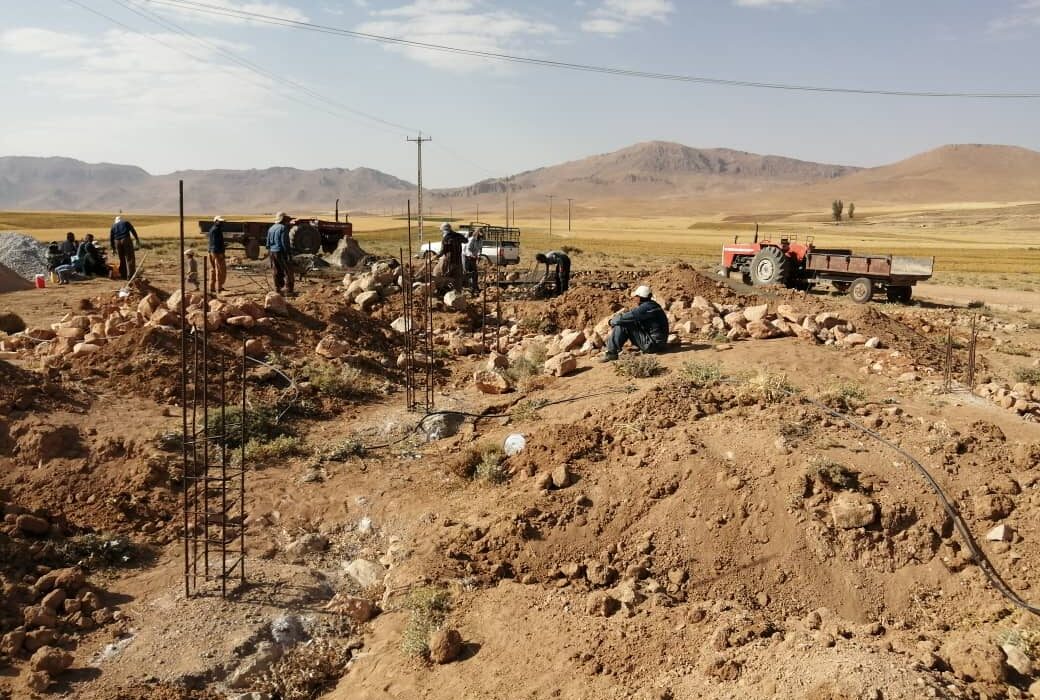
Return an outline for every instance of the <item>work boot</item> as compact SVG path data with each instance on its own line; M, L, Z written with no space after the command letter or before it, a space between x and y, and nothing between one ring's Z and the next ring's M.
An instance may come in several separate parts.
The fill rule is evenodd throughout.
M617 353L610 352L606 352L600 357L599 361L602 363L606 363L616 361L618 357Z

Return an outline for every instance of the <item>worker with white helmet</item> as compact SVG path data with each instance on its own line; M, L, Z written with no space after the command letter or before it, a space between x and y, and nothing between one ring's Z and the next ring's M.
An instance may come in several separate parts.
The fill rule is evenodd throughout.
M629 311L610 319L611 333L606 342L606 350L602 358L602 362L610 362L618 359L619 352L626 342L630 341L644 353L655 353L663 351L666 346L669 333L669 321L662 307L654 300L651 288L646 285L641 285L630 295L638 300L637 306Z
M135 242L136 247L140 247L140 239L135 229L130 221L124 219L120 216L116 216L110 231L110 245L112 252L118 254L120 278L125 280L133 277L136 271Z
M448 280L453 290L461 292L463 288L463 249L466 239L462 234L454 230L449 222L444 222L441 226L442 238L441 249L437 257L444 258L443 274Z

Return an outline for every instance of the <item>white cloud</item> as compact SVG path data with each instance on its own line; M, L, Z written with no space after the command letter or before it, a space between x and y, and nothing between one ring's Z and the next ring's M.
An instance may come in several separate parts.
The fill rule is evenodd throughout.
M826 3L829 0L733 0L735 5L741 7L762 8L785 7L812 8L818 7Z
M357 27L357 31L419 42L446 45L483 52L529 55L532 46L556 35L558 30L553 24L528 17L515 11L497 8L485 0L416 0L412 3L395 8L370 12L371 19ZM462 71L470 71L496 66L486 60L476 57L433 50L387 44L388 50L399 52L414 60L438 68Z
M1009 33L1020 30L1040 28L1040 0L1027 0L1017 4L1015 13L993 19L988 23L988 28L991 33Z
M237 67L225 67L216 47L242 49L236 45L220 39L206 39L212 46L201 45L188 37L176 34L144 34L114 29L96 37L35 28L16 28L0 32L0 51L31 57L32 67L21 75L28 97L39 96L94 104L111 115L114 122L147 118L178 119L204 119L222 116L222 105L228 105L228 113L239 113L243 107L261 103L269 85L268 80ZM184 110L186 97L192 105L206 108Z
M281 19L300 22L308 22L308 16L294 6L276 2L238 2L234 0L205 0L204 4L225 9L260 14ZM170 5L154 5L151 9L171 14L200 23L231 23L238 24L251 23L253 21L240 17L198 11L187 8Z
M664 22L675 10L675 4L670 0L603 0L602 4L592 10L581 24L581 29L586 32L614 36L633 29L646 20Z

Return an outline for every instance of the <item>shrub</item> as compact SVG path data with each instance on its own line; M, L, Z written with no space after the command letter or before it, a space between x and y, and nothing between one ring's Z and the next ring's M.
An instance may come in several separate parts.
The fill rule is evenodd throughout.
M337 442L331 444L319 446L313 454L315 464L320 464L326 462L343 462L355 457L363 457L367 451L366 447L356 438L345 438Z
M246 408L245 423L247 440L257 439L263 441L281 434L283 428L277 423L278 415L275 409L270 406L258 406ZM243 420L241 407L236 405L226 407L227 432L225 433L219 408L211 408L207 425L207 434L211 436L217 436L224 434L227 447L241 447L241 428Z
M538 410L546 405L546 401L541 399L531 399L522 401L516 404L510 413L510 419L516 422L532 421L540 418Z
M648 378L659 374L663 372L664 368L654 355L640 354L636 355L632 354L627 354L620 357L614 364L615 372L619 375L634 378Z
M335 685L343 675L351 655L348 645L326 638L318 638L296 646L271 667L270 671L253 685L252 690L285 700L316 700Z
M251 439L247 442L245 450L245 458L247 462L265 462L303 454L304 452L301 441L296 436L282 435L269 440Z
M683 364L679 372L680 380L687 384L697 388L705 388L717 385L722 381L722 372L720 364L702 363L692 361L688 361Z
M1016 369L1014 374L1016 381L1036 385L1040 385L1040 367L1022 367Z
M139 555L138 549L127 537L105 532L78 535L65 540L56 546L56 553L60 560L67 565L77 564L94 569L124 566L136 560Z
M430 634L441 627L451 608L450 595L446 590L432 587L423 587L412 590L404 604L410 612L409 622L402 634L402 650L407 656L428 658L430 650L428 645Z
M361 398L371 394L372 390L371 384L362 372L356 368L348 366L341 366L328 363L313 363L304 369L311 384L323 395L333 398Z
M785 373L760 373L746 379L739 388L737 394L738 398L748 402L776 403L796 392L794 388L789 382Z
M504 468L505 455L500 447L495 444L482 450L480 462L476 463L474 477L491 484L496 484L504 482L508 476Z
M866 391L859 385L855 383L847 382L832 386L820 396L820 400L825 404L838 410L844 411L848 411L856 408L859 403L866 399Z
M544 363L547 357L547 349L538 343L529 347L524 355L513 361L504 373L509 379L518 384L524 380L543 374L544 370Z

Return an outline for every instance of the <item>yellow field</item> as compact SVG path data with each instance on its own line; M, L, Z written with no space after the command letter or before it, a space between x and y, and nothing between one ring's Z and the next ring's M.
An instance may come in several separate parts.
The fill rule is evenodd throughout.
M553 220L553 236L549 238L547 217L520 216L515 224L521 227L524 253L564 247L577 248L576 267L641 266L677 261L710 262L719 259L721 246L737 237L750 241L757 218L762 238L776 238L783 233L803 240L810 235L819 245L846 247L862 252L884 252L935 257L937 276L970 284L974 276L998 275L1018 286L1040 286L1040 205L1035 203L1009 204L966 203L937 209L877 208L869 211L857 210L857 219L836 225L826 219L826 212L777 212L765 215L729 214L682 216L576 216L568 233L566 217ZM90 231L104 240L112 219L109 214L45 212L0 212L0 230L26 231L43 241L61 240L69 229L79 236ZM407 245L405 221L401 217L355 216L350 218L361 246L373 253L394 254ZM171 239L177 236L179 225L175 216L128 215L145 239ZM195 243L200 240L196 216L185 220L186 235ZM437 237L440 217L426 219L425 235ZM413 246L418 247L417 225L413 224ZM457 215L457 221L467 221L465 215ZM500 220L483 216L497 224Z

